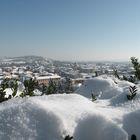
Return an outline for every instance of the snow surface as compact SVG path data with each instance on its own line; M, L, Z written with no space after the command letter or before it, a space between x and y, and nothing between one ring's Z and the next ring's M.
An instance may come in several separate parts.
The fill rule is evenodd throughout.
M136 85L137 87L137 94L135 98L131 101L128 101L127 96L125 95L129 94L129 88L130 86L134 86L134 84L127 81L121 81L113 77L101 76L98 77L93 79L91 79L87 80L76 92L86 97L91 98L91 93L94 93L92 94L97 95L97 101L94 102L97 110L101 113L103 114L110 119L115 123L126 131L130 139L132 134L135 134L137 137L137 139L140 139L140 132L139 134L140 126L139 124L140 120L140 84Z
M91 114L93 115L88 114L86 118L85 118L79 122L77 127L75 131L74 138L77 140L95 140L93 139L100 140L127 140L128 138L127 134L124 130L120 128L116 125L113 123L108 119L104 117L99 115L100 114Z
M109 99L113 97L123 93L126 89L127 91L129 86L134 86L134 84L127 81L120 81L117 79L113 77L107 77L106 75L102 75L104 76L101 76L91 79L86 80L84 84L78 89L77 89L76 93L77 93L86 97L91 98L91 94L93 94L97 96L99 97L97 98L104 99Z
M60 140L62 139L61 136L63 129L64 131L63 124L58 116L52 111L48 110L44 108L40 105L39 104L35 104L33 101L37 100L35 99L31 99L25 98L23 99L17 99L7 102L8 103L5 102L0 109L0 114L1 112L0 119L0 139L3 140Z
M21 99L22 98L16 98L6 102L2 103L0 109L0 140L18 140L23 139L40 140L61 140L67 135L74 135L76 140L80 140L79 133L81 133L80 130L83 130L83 125L80 123L82 119L84 124L87 120L87 124L86 128L92 126L89 131L87 129L85 132L85 136L89 134L94 137L93 133L95 130L100 132L104 134L102 138L102 136L95 135L96 140L101 139L108 140L108 138L112 138L115 140L122 140L122 138L127 139L127 135L125 131L114 123L109 119L96 110L94 103L84 97L74 94L69 95L55 95L36 97L25 98ZM111 133L107 133L112 129ZM109 129L105 131L105 129ZM99 125L96 124L99 123ZM76 132L75 130L76 127Z
M101 76L96 78L87 80L82 86L78 89L76 94L60 94L45 96L47 95L42 96L28 97L22 98L18 97L4 102L0 104L0 140L51 140L63 140L66 135L74 136L74 140L130 140L132 134L136 135L138 140L140 139L140 132L139 134L140 126L140 85L136 85L138 90L135 98L131 101L127 100L126 96L129 92L129 86L133 86L134 84L125 81L121 81L113 77ZM97 101L91 102L91 90L94 95L98 95ZM9 89L7 89L7 93L11 93Z
M130 138L132 134L135 134L137 136L138 140L140 139L140 110L135 110L137 111L134 111L124 116L123 121L123 128L128 132L129 138Z

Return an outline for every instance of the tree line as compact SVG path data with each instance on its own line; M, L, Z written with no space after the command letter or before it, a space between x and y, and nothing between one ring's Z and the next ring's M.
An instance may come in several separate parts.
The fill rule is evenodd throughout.
M23 83L24 89L20 95L19 96L23 98L23 97L30 96L36 96L34 92L35 89L38 89L41 93L41 95L39 96L46 95L61 93L66 93L68 94L73 92L72 80L69 78L65 78L64 80L57 82L56 82L51 79L49 81L48 85L40 84L35 80L37 79L32 79L32 78L28 80L25 80ZM1 82L0 89L0 102L1 102L5 101L14 97L17 97L18 85L18 80L14 79L5 79ZM7 88L11 88L12 92L12 95L6 96L6 90Z

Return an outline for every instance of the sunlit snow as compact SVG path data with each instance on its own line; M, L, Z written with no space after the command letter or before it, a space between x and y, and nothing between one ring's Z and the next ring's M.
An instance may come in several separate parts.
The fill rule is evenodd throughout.
M128 101L126 96L129 92L129 86L133 86L134 84L125 81L121 81L113 77L102 76L87 80L77 91L77 93L69 94L61 94L49 95L30 97L26 97L22 98L18 97L4 102L0 104L0 140L27 140L25 139L33 140L63 140L65 136L69 135L74 137L74 140L130 140L132 134L136 135L139 140L140 136L139 132L140 128L139 124L140 120L140 92L139 85L137 85L138 89L138 92L136 96L132 101ZM93 102L91 100L91 94L95 94L97 96L97 100ZM6 92L11 92L8 88Z

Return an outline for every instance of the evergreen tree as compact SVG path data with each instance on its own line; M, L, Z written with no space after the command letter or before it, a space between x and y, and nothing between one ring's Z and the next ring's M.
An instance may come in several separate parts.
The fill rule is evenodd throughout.
M13 80L11 81L10 82L10 88L11 88L13 92L12 95L13 97L16 96L18 88L18 85L17 80Z
M11 99L11 95L10 94L8 98L5 97L6 93L1 87L0 92L0 103L9 99Z
M47 95L51 94L55 94L57 92L56 87L56 83L51 79L50 78L49 83L47 89Z
M71 79L67 77L66 79L65 86L65 92L68 93L72 93L73 91L72 83Z
M99 72L95 71L95 77L98 77L98 73Z
M5 97L6 93L1 89L0 90L0 103L7 100Z
M91 95L92 99L93 102L97 100L97 96L92 93Z
M58 94L59 93L64 93L65 89L64 88L64 83L61 81L59 81L57 87Z
M130 82L135 83L136 79L136 77L134 76L130 76L128 80Z
M133 65L135 71L135 75L138 80L140 80L140 65L137 58L133 57L131 57L131 62Z
M10 80L8 79L4 79L1 84L0 91L0 102L2 102L12 98L12 96L10 94L8 98L5 97L6 93L4 90L7 88L11 88L10 84Z
M47 86L43 84L42 85L42 91L41 89L42 94L41 95L47 94Z
M114 70L114 76L119 79L120 79L119 75L117 70Z
M136 79L136 77L134 76L126 77L124 74L123 76L123 80L128 81L134 83L135 83Z
M4 79L1 84L1 86L2 90L4 90L9 87L9 79Z
M38 82L36 80L32 79L28 80L25 80L24 83L25 88L24 92L25 96L27 95L31 96L35 96L34 95L33 91L38 87Z
M131 94L127 95L128 100L131 100L136 96L137 92L137 87L135 86L130 86L129 89L130 93Z
M128 79L124 74L123 76L123 80L128 81Z

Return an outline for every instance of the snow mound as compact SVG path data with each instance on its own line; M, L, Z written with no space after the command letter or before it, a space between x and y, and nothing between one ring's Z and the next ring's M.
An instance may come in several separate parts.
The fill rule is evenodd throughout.
M84 97L76 94L56 94L58 95L53 95L38 97L34 97L33 100L30 101L39 105L37 106L41 106L41 107L54 112L56 116L57 116L62 119L63 124L66 129L66 134L69 135L73 135L73 133L74 129L77 124L77 120L81 119L84 115L89 113L92 112L98 112L95 109L94 105L91 101Z
M126 102L128 102L127 96L129 93L129 88L122 88L122 93L119 94L115 96L110 99L110 104L114 106L117 105L121 105L125 103Z
M93 139L98 140L127 140L128 138L127 133L122 129L114 124L113 122L106 118L102 116L94 114L95 115L91 114L93 115L89 115L79 122L77 127L75 131L74 138L76 140L95 140Z
M123 127L127 132L129 136L129 140L130 139L132 134L135 134L138 140L140 139L140 110L135 110L137 111L134 111L128 114L124 115L123 122Z
M58 94L56 95L29 97L22 98L18 97L7 101L0 104L0 140L21 140L25 139L36 140L62 140L67 135L74 136L74 140L83 140L81 137L82 135L85 139L84 140L89 140L89 134L92 140L94 135L94 139L99 140L111 139L112 140L120 140L119 138L126 140L127 136L125 132L115 124L105 117L100 110L98 111L96 104L92 102L88 99L80 95L74 94ZM99 136L96 131L102 132L103 135Z
M20 100L17 104L12 102L12 101L6 103L6 101L3 106L5 106L4 107L0 109L0 139L3 140L21 140L25 139L38 140L61 140L62 138L61 134L64 132L62 132L64 129L63 124L58 116L55 115L53 111L46 110L36 104L34 104L28 100L24 100L24 102ZM6 105L7 103L12 105ZM16 102L17 102L17 100L13 100Z
M98 95L96 96L101 96L100 99L109 99L116 95L117 94L121 93L122 91L122 89L118 87L117 83L115 83L115 81L110 77L106 77L100 76L92 79L90 79L86 81L85 82L76 92L77 93L89 98L91 98L91 94Z
M129 91L130 86L136 86L136 87L138 86L134 84L126 81L120 81L118 84L118 86L122 89L122 93L118 94L110 99L110 104L113 106L117 105L121 105L127 103L128 101L127 95L130 94L130 89ZM137 90L137 95L133 98L135 99L139 99L140 97L140 90L139 92L140 88L137 88L138 92Z
M88 98L91 98L91 94L95 95L97 98L98 99L109 99L110 101L110 105L113 106L120 105L128 101L127 96L129 93L129 88L130 86L134 86L135 84L132 83L127 81L121 80L118 79L112 76L113 77L108 77L105 75L101 75L103 76L96 77L92 79L88 79L76 92L77 93L84 96ZM139 87L138 91L140 89Z
M134 86L135 84L128 81L122 80L123 81L119 80L118 79L117 85L118 83L118 86L123 88L127 88L131 86Z

